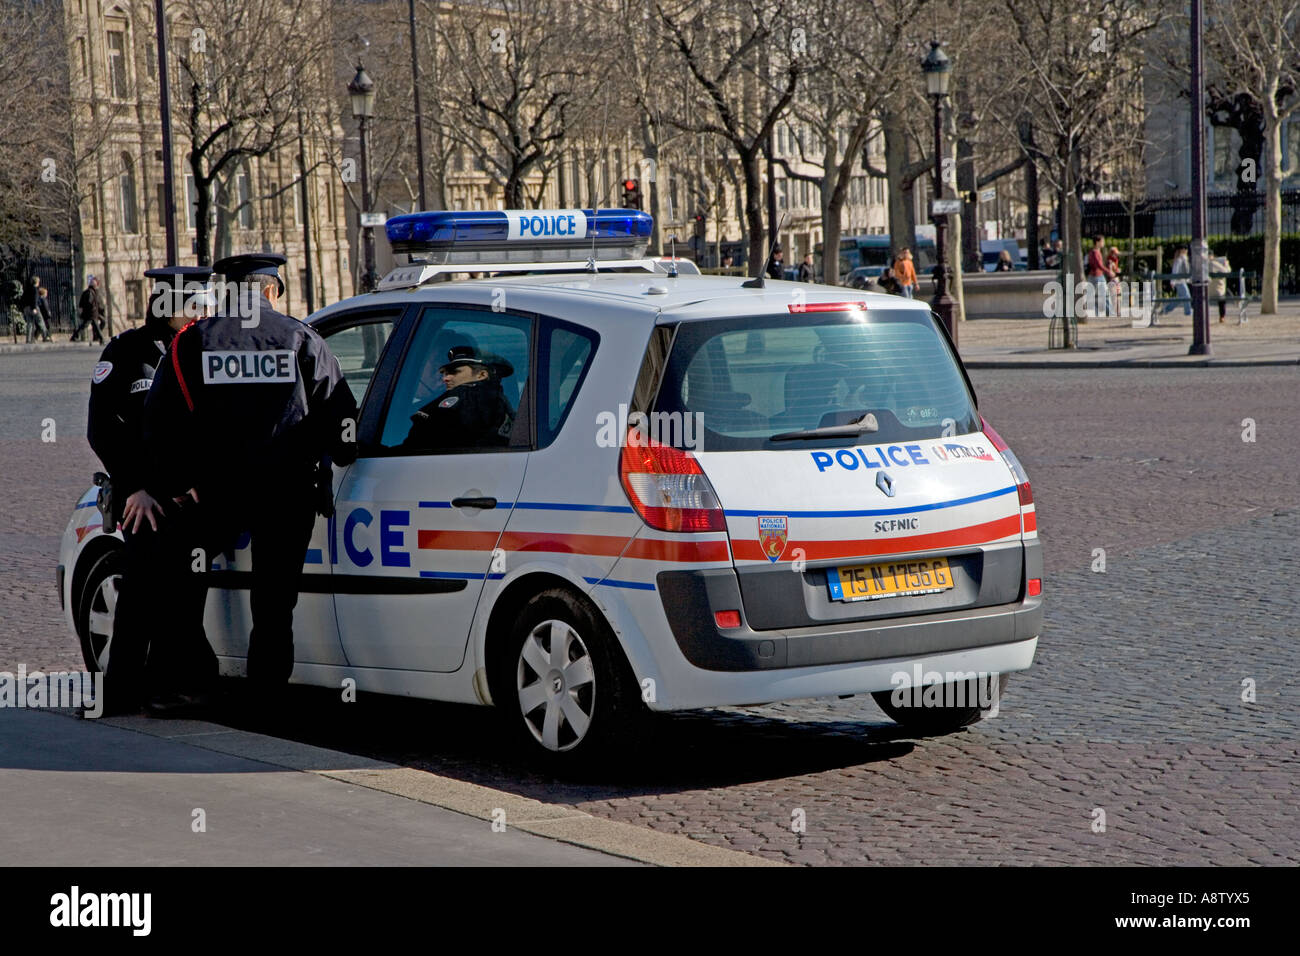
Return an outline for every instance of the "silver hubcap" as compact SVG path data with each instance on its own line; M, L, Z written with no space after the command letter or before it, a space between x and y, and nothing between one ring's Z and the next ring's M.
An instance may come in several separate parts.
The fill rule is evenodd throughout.
M121 575L114 574L104 579L99 586L91 602L88 624L88 634L90 646L100 672L106 672L109 660L115 613L120 591Z
M535 739L550 751L563 751L571 749L580 743L588 731L594 710L595 694L594 671L590 655L583 641L570 625L558 620L549 620L538 624L524 640L517 667L517 694L524 721Z

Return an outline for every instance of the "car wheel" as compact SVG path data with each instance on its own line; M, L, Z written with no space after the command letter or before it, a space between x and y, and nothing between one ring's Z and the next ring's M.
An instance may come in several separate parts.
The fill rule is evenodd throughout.
M120 548L115 548L98 557L86 577L78 600L77 631L87 669L93 673L106 671L111 651L111 641L124 564L124 556Z
M924 694L928 688L903 688L872 693L873 698L879 707L894 721L910 731L927 736L951 733L977 722L993 710L1008 682L1009 675L998 675L998 683L995 691L988 675L957 682L934 685L934 690ZM905 699L895 700L896 693Z
M601 617L571 591L554 588L532 597L516 618L498 657L493 692L515 733L533 755L554 766L578 766L594 756L608 754L614 745L627 745L644 714L635 679L611 630Z

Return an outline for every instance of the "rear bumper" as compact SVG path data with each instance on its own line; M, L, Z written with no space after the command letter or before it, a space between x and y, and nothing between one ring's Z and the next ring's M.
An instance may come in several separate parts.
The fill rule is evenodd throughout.
M744 609L735 571L725 569L662 572L656 582L670 629L685 659L698 668L713 671L758 671L904 659L1017 643L1038 637L1043 623L1043 597L1023 597L1014 603L887 619L758 631L751 629L742 617L741 627L722 629L715 626L715 611ZM1026 577L1041 577L1041 557L1036 546L1026 549Z

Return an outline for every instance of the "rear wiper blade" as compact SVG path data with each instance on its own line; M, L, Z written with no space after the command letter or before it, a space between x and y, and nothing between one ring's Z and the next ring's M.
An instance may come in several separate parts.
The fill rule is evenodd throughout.
M868 413L861 418L847 424L817 427L813 429L785 432L771 436L769 440L774 442L839 437L855 437L862 434L879 431L879 423L873 413Z

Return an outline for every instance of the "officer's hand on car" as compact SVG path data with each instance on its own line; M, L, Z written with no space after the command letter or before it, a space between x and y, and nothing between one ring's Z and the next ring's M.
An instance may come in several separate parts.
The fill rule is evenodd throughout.
M164 513L161 504L146 491L141 489L130 495L126 501L122 517L122 527L133 534L138 532L146 519L154 532L158 530L157 518L162 518Z

